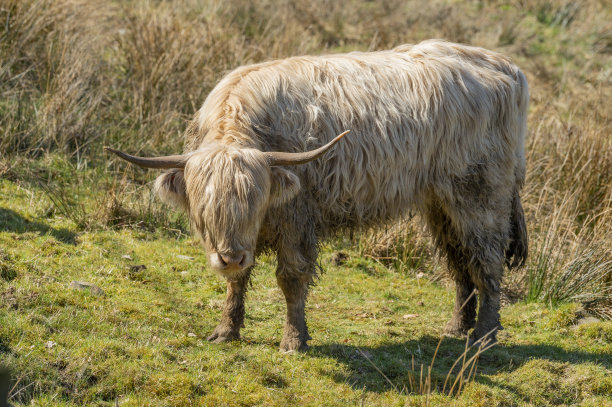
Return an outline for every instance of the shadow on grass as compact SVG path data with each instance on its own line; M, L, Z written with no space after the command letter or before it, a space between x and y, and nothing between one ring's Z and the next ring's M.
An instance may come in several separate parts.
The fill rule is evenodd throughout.
M440 337L424 336L417 339L404 342L373 347L361 347L343 344L311 346L309 354L316 357L331 357L348 368L349 374L336 374L333 378L338 382L347 383L355 389L363 389L374 392L384 392L392 390L411 392L410 375L416 379L417 392L421 366L423 366L423 379L425 379ZM575 364L588 362L602 364L608 369L612 364L612 355L575 351L568 351L560 347L549 345L505 345L501 344L490 349L480 356L478 364L478 374L475 380L487 385L500 386L482 375L491 375L500 371L511 372L519 368L530 359L538 359ZM465 340L453 338L444 338L436 356L431 375L433 386L440 391L453 364L465 350ZM450 378L452 384L461 364L460 361ZM395 389L372 364L379 369L394 383ZM360 352L364 353L372 363L369 362ZM467 358L476 353L472 350Z
M56 229L40 222L32 221L26 219L16 212L10 209L0 208L0 231L11 232L20 234L30 232L37 232L41 235L49 234L59 241L68 244L75 245L77 244L76 233L64 228Z
M8 370L0 365L0 406L7 406L8 395L9 391L10 379L10 374Z

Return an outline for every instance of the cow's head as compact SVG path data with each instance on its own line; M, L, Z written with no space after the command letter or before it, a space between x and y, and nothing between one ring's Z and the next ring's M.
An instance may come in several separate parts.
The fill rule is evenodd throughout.
M146 158L133 156L108 147L106 149L129 161L142 167L171 169L158 177L155 183L155 189L161 200L184 210L189 214L191 225L200 237L208 254L210 267L228 277L246 269L253 264L255 247L260 228L268 209L284 204L300 191L300 179L284 166L304 164L317 158L327 151L349 131L346 131L324 146L315 150L301 153L265 152L256 149L220 144L213 144L185 155Z

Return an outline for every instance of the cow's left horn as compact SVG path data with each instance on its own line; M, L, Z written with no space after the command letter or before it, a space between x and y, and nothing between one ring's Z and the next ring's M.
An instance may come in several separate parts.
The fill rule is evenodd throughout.
M316 159L322 155L347 134L351 131L347 130L336 137L331 141L325 145L317 149L305 152L298 153L276 152L265 152L266 157L270 166L274 166L297 165L306 163Z
M189 155L176 155L146 158L130 155L121 151L108 147L104 147L104 149L113 153L125 160L145 168L184 168Z

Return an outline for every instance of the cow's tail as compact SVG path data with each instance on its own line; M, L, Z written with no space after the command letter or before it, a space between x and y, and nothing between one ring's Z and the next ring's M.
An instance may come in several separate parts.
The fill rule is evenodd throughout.
M528 255L528 237L524 214L518 190L517 188L514 193L512 203L511 224L510 243L506 253L506 263L510 270L511 269L522 267L525 263Z

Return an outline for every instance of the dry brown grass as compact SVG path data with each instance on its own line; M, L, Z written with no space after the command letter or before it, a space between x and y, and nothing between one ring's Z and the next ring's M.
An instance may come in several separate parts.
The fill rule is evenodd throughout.
M59 150L71 157L78 169L107 162L100 146L110 143L133 152L180 152L185 123L225 72L240 65L298 54L386 48L434 37L484 46L511 55L528 75L532 96L529 124L527 183L523 195L530 236L531 256L525 271L510 275L508 280L536 301L581 300L602 315L609 311L611 290L612 206L612 16L609 0L573 2L563 0L403 1L397 0L336 2L327 0L302 1L192 0L171 1L33 0L0 0L0 168L12 168L13 162ZM427 270L436 264L425 233L413 222L406 221L383 230L361 236L362 253L404 270ZM143 185L114 185L119 194L106 194L97 205L109 225L120 224L135 211L133 200L143 199Z

